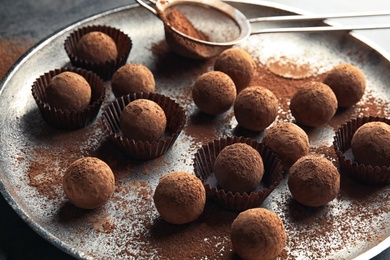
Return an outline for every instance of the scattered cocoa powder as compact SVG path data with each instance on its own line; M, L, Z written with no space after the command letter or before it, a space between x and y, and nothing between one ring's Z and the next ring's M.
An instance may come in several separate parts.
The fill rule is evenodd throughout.
M33 44L33 40L29 38L21 37L19 38L6 38L0 39L0 79L2 79L12 66Z
M277 59L273 57L267 60L266 67L273 73L282 77L293 79L304 79L312 76L315 74L315 70L313 69L309 63L299 64L297 63L285 56L282 56Z
M155 72L160 81L159 89L167 92L186 108L189 118L180 140L184 144L176 144L169 153L162 157L146 162L129 159L104 135L100 120L85 129L69 132L57 130L48 126L42 119L38 110L30 111L20 122L21 134L28 140L15 156L17 163L21 166L25 164L29 183L37 192L36 196L58 206L61 213L59 223L63 225L74 225L74 232L83 241L85 230L77 227L88 225L92 227L88 232L96 231L103 236L115 236L106 243L116 250L111 252L118 258L149 258L159 256L165 259L202 258L217 259L236 259L229 237L231 224L238 213L224 210L211 202L207 202L204 212L195 222L184 225L173 225L165 222L158 215L154 206L152 197L157 178L167 173L166 169L175 170L179 167L191 167L192 161L191 155L199 145L218 138L222 135L230 135L239 133L250 134L243 131L237 131L232 110L214 118L195 113L195 107L190 98L191 86L196 77L212 68L213 59L205 61L190 61L174 55L168 50L165 42L161 42L151 47L159 69ZM279 259L320 258L330 258L347 247L360 247L359 240L369 245L384 240L383 234L373 233L368 221L374 226L384 230L389 229L383 215L390 210L390 199L385 188L367 187L341 175L341 191L338 197L326 206L314 209L303 206L295 202L287 190L281 189L273 193L263 205L270 208L281 217L285 225L287 236L287 244ZM71 162L83 156L95 156L105 161L113 170L116 180L116 190L107 207L95 212L83 212L64 203L63 192L60 187L64 171ZM280 101L280 108L277 120L286 121L293 121L288 107L291 97L304 83L312 80L321 81L324 75L316 75L301 79L289 79L275 74L262 64L257 64L255 76L250 84L262 86L271 90ZM372 114L388 115L390 106L388 102L367 91L362 100L350 109L340 109L329 124L334 130L352 116ZM333 146L311 147L311 152L319 153L337 163ZM175 79L184 80L185 86L177 87L170 84ZM279 188L287 186L285 178ZM115 214L107 215L108 209ZM94 218L84 217L97 214ZM365 210L375 208L375 211Z

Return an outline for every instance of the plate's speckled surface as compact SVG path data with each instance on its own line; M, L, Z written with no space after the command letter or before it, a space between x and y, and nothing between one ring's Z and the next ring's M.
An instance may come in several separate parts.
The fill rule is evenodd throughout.
M229 239L229 226L237 213L221 209L209 202L205 212L199 220L192 224L181 226L171 226L160 220L152 202L153 191L160 177L170 171L177 170L193 172L192 165L193 154L203 143L228 135L245 135L261 140L261 135L246 132L238 127L231 110L220 116L212 118L199 114L191 100L191 87L196 77L212 68L212 60L205 62L191 62L176 56L167 50L164 40L162 23L145 10L135 6L129 6L96 16L71 26L49 38L36 47L16 66L3 83L0 98L0 122L3 127L0 138L1 157L0 162L0 189L4 196L21 217L43 236L68 253L79 258L175 258L234 258ZM105 135L101 122L101 112L94 124L84 129L75 131L64 131L53 129L44 122L31 95L31 85L37 77L50 70L71 65L63 47L64 39L75 29L88 24L104 24L119 28L131 37L134 45L127 62L144 64L154 72L157 85L156 91L172 97L185 108L188 118L186 126L173 147L167 154L151 161L143 162L127 159ZM323 73L341 62L349 62L359 67L367 77L367 90L363 99L356 107L340 112L328 125L317 129L307 129L310 138L312 151L325 155L336 163L332 148L333 134L338 125L353 116L373 114L388 115L390 108L389 102L390 62L366 44L345 33L324 33L320 34L281 34L252 36L240 46L250 52L258 63L258 71L254 83L267 84L273 89L281 102L278 120L293 120L288 110L289 93L286 89L296 87L306 80L319 79ZM342 178L342 189L338 198L320 209L310 209L299 205L292 200L284 180L263 205L280 215L285 223L288 240L281 259L316 258L354 258L368 251L365 256L370 257L385 249L390 237L390 208L389 187L374 188L359 184L347 178ZM96 156L106 161L116 174L116 190L112 199L102 208L90 211L79 210L68 204L61 189L61 177L68 164L83 156ZM314 77L302 80L283 79L268 72L264 64L275 58L286 57L298 64L309 64ZM245 3L234 3L247 17L286 13L280 9ZM113 99L113 95L109 95L102 109Z

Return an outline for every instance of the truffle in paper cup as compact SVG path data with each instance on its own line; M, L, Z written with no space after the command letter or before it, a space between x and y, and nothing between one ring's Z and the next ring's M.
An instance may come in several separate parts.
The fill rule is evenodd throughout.
M377 117L371 117L361 117L352 119L341 126L335 134L333 143L335 151L339 160L339 164L341 173L345 174L357 180L362 183L366 184L379 185L385 185L390 183L390 167L383 166L367 165L356 162L352 153L351 148L351 141L354 134L360 126L368 122L378 121L390 124L390 120L385 118Z
M58 128L72 130L82 128L92 123L96 117L103 102L105 97L105 92L106 90L100 77L93 73L79 68L63 68L59 69L56 69L43 74L32 84L32 94L45 121L51 125ZM89 104L84 110L66 110L58 109L48 104L46 97L46 90L52 78L57 75L66 71L73 72L83 76L89 84L91 88L91 99Z
M83 27L71 33L66 39L64 43L64 47L67 54L73 66L82 68L93 71L97 74L104 80L110 80L112 76L119 67L123 66L126 62L131 50L132 46L132 41L130 37L121 31L115 28L107 26L101 25L95 25ZM88 33L94 31L98 31L104 33L109 36L113 39L117 47L118 55L116 59L108 61L104 63L98 63L91 61L83 59L78 56L76 47L78 42L82 36Z
M158 157L166 153L174 143L184 127L186 120L186 116L182 107L172 99L163 95L156 93L131 93L117 99L107 107L103 114L103 123L108 133L116 144L131 158L146 160ZM163 137L156 141L151 141L153 142L128 139L122 135L120 127L120 119L123 109L132 101L137 99L147 99L155 102L164 110L167 120L167 126Z
M199 148L195 155L194 162L194 167L195 175L202 180L209 198L210 197L227 209L240 211L259 206L279 184L282 178L283 169L280 159L268 147L249 138L239 137L229 137L216 140L208 143ZM214 165L216 158L223 148L234 143L246 143L258 151L262 157L265 171L261 182L254 190L249 193L246 192L242 193L226 191L219 186L214 175Z

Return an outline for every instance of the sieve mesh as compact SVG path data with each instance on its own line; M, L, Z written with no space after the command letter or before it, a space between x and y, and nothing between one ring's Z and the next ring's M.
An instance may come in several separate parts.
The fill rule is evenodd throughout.
M224 43L234 41L240 37L241 30L239 24L231 17L227 14L219 10L212 7L208 7L204 5L198 3L185 1L186 2L182 2L178 1L168 7L164 10L164 14L167 15L175 9L181 12L193 25L196 29L202 32L208 36L210 42Z

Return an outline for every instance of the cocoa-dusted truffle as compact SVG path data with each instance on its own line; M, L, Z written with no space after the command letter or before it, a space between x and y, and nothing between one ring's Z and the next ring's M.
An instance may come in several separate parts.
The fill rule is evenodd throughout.
M226 191L237 192L241 193L253 190L260 182L264 173L264 167L262 158L257 150L245 143L234 143L224 148L218 155L215 161L214 168L214 174L221 187Z
M277 154L283 165L286 170L293 165L297 160L303 156L307 155L309 152L309 140L308 136L305 131L295 124L288 122L278 122L269 128L265 130L264 136L262 142L268 146L272 150Z
M275 259L282 251L286 244L286 234L283 222L279 216L273 212L263 208L254 208L241 212L233 222L231 229L231 241L235 252L243 259L253 260L257 259L268 260Z
M206 191L201 181L195 176L186 172L171 172L161 178L155 190L153 198L157 210L163 219L168 222L174 224L183 224L191 222L197 219L203 212L206 201Z
M288 178L288 187L294 199L304 205L312 207L318 207L326 204L336 198L340 190L340 176L338 171L331 161L318 155L307 155L299 159L291 166Z
M104 33L99 31L92 31L82 36L78 42L77 41L76 50L77 56L81 59L86 60L97 63L104 63L108 61L115 60L118 55L118 51L115 42L111 37Z
M236 89L234 84L231 78L223 72L211 71L212 72L207 72L197 78L193 86L192 95L194 102L197 106L203 113L211 115L215 115L220 114L227 111L233 104L235 100L236 96Z
M214 66L214 70L223 72L230 76L235 84L238 93L239 92L250 84L252 79L255 72L255 63L251 55L247 51L240 49L235 48L231 48L224 51L216 58Z
M132 93L149 92L155 92L155 81L154 76L150 70L145 66L141 64L126 64L118 69L114 74L112 78L112 90L115 96L118 97L128 94Z
M362 164L382 167L383 166L390 166L390 127L387 123L376 121L368 122L359 127L353 135L351 143L351 149L356 161Z
M234 111L235 117L241 127L253 131L262 131L272 123L276 118L279 104L277 99L275 95L269 90L263 87L257 86L252 86L246 88L239 93L235 102L234 107Z
M46 90L46 99L49 105L56 108L64 110L82 110L88 106L90 102L91 98L91 87L87 81L84 77L74 72L67 71L59 74L53 77L50 82Z
M114 175L110 167L103 161L94 157L87 157L76 160L68 167L63 178L63 188L66 196L72 204L78 207L86 209L92 209L101 206L107 202L114 192L115 184L115 180Z
M338 101L338 106L343 107L349 107L357 103L362 97L365 91L366 87L366 79L362 71L356 67L348 63L336 66L330 71L326 75L322 83L329 85L328 86L332 89L336 96Z
M129 139L133 139L138 141L157 141L161 138L164 133L166 128L167 120L164 110L155 102L147 99L136 99L128 104L124 109L120 117L120 125L123 136Z
M318 127L328 122L335 114L337 110L337 99L331 88L325 84L318 82L313 81L305 84L300 88L297 91L293 96L290 103L290 109L293 116L294 116L297 123L300 124L311 127Z

